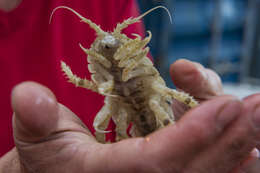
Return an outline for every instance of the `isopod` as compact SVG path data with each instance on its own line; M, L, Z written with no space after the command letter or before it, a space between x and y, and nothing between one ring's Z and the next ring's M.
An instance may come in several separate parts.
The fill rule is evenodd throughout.
M192 108L198 105L198 102L189 95L187 93L168 88L157 70L151 61L147 56L149 49L147 45L151 39L152 35L150 31L147 31L148 35L144 40L137 34L132 34L136 37L132 39L120 32L130 25L137 22L146 15L152 11L159 8L163 8L169 13L165 7L161 6L156 7L135 18L129 18L118 24L112 32L105 32L96 24L82 16L74 10L65 6L59 6L53 10L50 20L56 10L61 8L66 9L72 12L81 19L81 21L87 23L90 27L96 31L97 37L89 49L85 48L79 43L80 48L88 55L88 69L91 74L91 80L81 78L77 76L71 71L70 67L63 62L60 63L63 71L71 83L77 86L91 90L105 96L104 105L95 117L93 124L95 131L96 139L100 142L105 143L105 134L111 132L106 130L111 117L116 125L116 141L129 138L127 129L131 123L130 137L145 136L161 128L174 123L174 115L172 109L172 100L175 99L187 105Z

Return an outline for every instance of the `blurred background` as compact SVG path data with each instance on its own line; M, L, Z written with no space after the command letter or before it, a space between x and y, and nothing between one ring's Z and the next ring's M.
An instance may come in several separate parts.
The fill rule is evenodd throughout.
M153 7L160 5L166 6L169 10L173 19L173 23L171 25L167 12L162 9L153 12L144 18L146 29L152 31L153 36L150 45L152 54L154 58L156 66L167 83L167 86L174 87L169 75L169 67L171 63L181 58L183 58L198 62L209 68L214 70L220 75L224 85L224 92L236 95L241 98L253 93L260 92L260 0L138 0L140 7L142 13Z

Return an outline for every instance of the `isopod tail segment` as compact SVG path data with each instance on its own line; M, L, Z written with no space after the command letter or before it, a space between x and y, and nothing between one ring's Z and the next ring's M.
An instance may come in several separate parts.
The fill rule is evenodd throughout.
M171 15L169 11L166 7L162 6L157 6L151 9L139 16L135 18L129 17L131 18L129 18L123 22L118 24L117 25L112 34L112 35L116 35L120 34L122 30L126 28L130 25L138 22L139 21L148 14L157 9L160 8L164 9L167 12L170 19L171 24L172 23L172 19Z
M59 9L66 9L70 11L75 14L75 15L81 19L81 22L85 22L85 23L89 24L90 27L95 30L97 35L99 36L108 34L100 28L101 27L95 24L95 23L88 19L83 17L84 16L82 16L77 12L71 8L66 6L59 6L55 8L52 12L50 16L49 23L51 23L51 21L55 12Z

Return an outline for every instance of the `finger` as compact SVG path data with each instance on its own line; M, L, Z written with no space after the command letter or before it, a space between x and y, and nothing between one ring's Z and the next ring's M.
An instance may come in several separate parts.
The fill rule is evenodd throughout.
M77 130L81 129L83 132L85 129L83 123L72 113L64 107L57 103L56 99L52 92L47 88L43 86L33 82L25 82L18 85L13 89L12 96L12 105L14 113L13 120L14 136L16 141L29 142L35 142L40 141L46 138L52 134L67 130Z
M232 170L236 165L240 163L247 158L250 153L256 146L260 141L260 114L259 110L260 99L260 95L254 95L244 100L244 104L241 113L235 122L228 128L227 128L225 133L215 144L211 146L203 153L198 158L193 164L192 169L196 169L203 164L205 169L214 172L228 172ZM216 163L218 163L219 167L215 167Z
M237 165L236 166L231 172L232 173L246 173L244 172L248 173L247 169L248 170L252 168L252 163L256 161L257 159L258 161L258 156L259 154L257 149L256 148L252 151L251 152L249 156L248 155L246 159L239 164Z
M12 94L12 106L14 113L13 119L14 123L13 125L15 138L17 138L26 141L34 141L40 138L45 137L51 133L57 124L58 116L57 118L58 110L58 105L55 96L46 88L39 85L35 83L30 82L26 82L18 85L13 89Z
M203 100L211 98L218 95L222 95L223 91L220 77L214 72L212 70L204 68L201 64L193 62L183 59L181 59L172 64L170 68L170 73L173 81L177 88L181 89L189 93L195 97L199 99L203 99Z
M169 126L158 131L144 138L135 138L124 140L114 144L105 145L104 149L100 157L116 158L118 159L111 159L101 164L108 170L112 171L113 168L117 168L117 171L126 169L134 172L146 172L149 170L153 170L159 172L182 172L186 164L206 146L215 141L221 132L237 115L240 109L241 103L233 97L229 96L223 96L223 97L206 102L200 106L188 112L186 116L174 125ZM230 114L222 114L223 110L229 110Z
M13 122L15 143L18 151L22 167L29 172L56 172L54 170L58 170L57 172L65 172L70 169L77 170L71 172L77 172L82 168L82 164L75 168L75 165L78 165L85 156L84 155L90 148L94 148L96 142L82 122L68 109L64 106L57 103L55 97L50 90L43 86L33 82L24 82L15 87L12 93L12 105L14 112Z
M169 168L170 163L176 163L174 170L178 172L178 171L182 171L187 163L189 163L199 153L204 150L206 146L213 144L223 131L236 117L239 113L241 109L241 102L235 98L230 96L224 96L204 103L200 106L188 112L180 121L175 124L156 132L152 134L146 138L147 142L146 147L144 147L144 152L147 152L150 159L154 157L155 164L160 165L166 169Z

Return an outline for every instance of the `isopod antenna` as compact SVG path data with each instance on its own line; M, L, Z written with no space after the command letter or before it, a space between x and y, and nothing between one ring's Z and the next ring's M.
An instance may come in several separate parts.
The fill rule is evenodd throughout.
M90 20L86 18L85 18L82 16L77 12L71 8L66 6L59 6L55 8L52 12L50 16L49 24L50 22L51 24L51 21L55 12L59 9L66 9L70 11L80 18L81 20L81 22L85 22L85 23L89 24L90 27L95 30L97 35L99 36L101 35L105 35L105 33L100 27Z
M123 22L118 24L117 25L113 32L113 34L120 34L122 30L128 27L128 26L137 22L148 14L157 9L161 8L165 10L167 11L165 12L167 12L170 19L171 24L172 23L172 19L171 15L169 11L166 7L162 6L157 6L151 9L139 16L135 18L129 17L131 18L129 18Z

